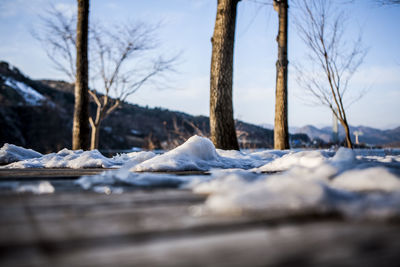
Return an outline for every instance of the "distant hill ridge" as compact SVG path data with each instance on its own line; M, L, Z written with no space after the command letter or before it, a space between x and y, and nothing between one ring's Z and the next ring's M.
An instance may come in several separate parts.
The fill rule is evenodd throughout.
M351 137L352 141L355 141L354 131L362 132L362 135L359 136L359 142L362 143L374 145L400 146L400 127L388 130L382 130L370 127L362 126L350 126ZM330 142L332 137L332 128L330 127L317 128L317 127L310 125L306 125L295 130L295 133L301 133L306 134L312 139L320 139L326 142ZM343 127L339 126L339 138L344 139L345 135Z
M71 148L71 135L74 100L74 85L64 81L44 80L33 80L26 76L17 68L2 60L0 64L0 147L5 143L10 143L34 149L42 153L55 152L65 147ZM172 111L161 108L150 108L124 102L103 122L100 134L100 150L128 150L134 147L153 149L170 149L182 143L189 137L195 134L209 136L209 121L207 116L192 116L182 112ZM240 144L242 148L254 148L261 147L270 149L273 145L273 131L237 120L236 126ZM91 102L91 112L95 112L95 104Z

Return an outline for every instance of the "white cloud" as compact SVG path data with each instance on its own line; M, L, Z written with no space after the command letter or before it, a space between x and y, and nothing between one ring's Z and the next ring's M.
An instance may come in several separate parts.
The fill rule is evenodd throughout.
M77 12L77 5L74 3L59 3L55 5L55 9L59 11L68 17L70 17L74 16Z

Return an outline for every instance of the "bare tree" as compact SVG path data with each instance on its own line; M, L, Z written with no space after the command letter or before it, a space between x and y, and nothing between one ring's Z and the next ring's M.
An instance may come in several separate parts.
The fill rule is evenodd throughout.
M274 137L274 148L280 150L289 149L288 115L287 93L288 77L288 61L287 57L288 43L288 0L274 0L274 9L278 12L279 20L279 27L277 39L278 47L278 59L276 63L276 91L275 114Z
M346 18L342 10L337 6L333 6L331 1L319 0L298 0L297 5L298 10L296 14L295 21L299 34L308 49L309 69L302 65L297 65L297 79L300 85L316 99L321 104L329 107L344 128L346 136L347 147L352 148L349 126L346 114L346 109L350 103L360 98L351 99L348 94L349 82L356 71L365 58L366 52L361 43L361 37L351 44L343 40L346 22Z
M222 149L232 149L239 150L233 115L232 90L233 70L233 59L235 32L236 16L236 11L239 0L218 0L217 11L213 36L211 40L212 44L212 54L210 80L210 127L211 139L216 147Z
M78 13L76 37L76 68L75 93L75 100L73 122L73 132L72 147L74 150L79 149L83 149L87 150L89 147L89 132L90 132L88 123L89 113L88 81L88 38L89 16L89 0L78 0ZM72 61L70 65L73 65Z
M94 91L89 91L97 106L96 115L89 118L90 123L92 130L91 149L97 148L99 141L99 133L101 122L123 102L131 95L138 91L144 84L154 81L154 78L158 77L167 71L172 71L177 57L173 57L166 59L160 56L155 58L148 56L147 52L156 48L157 46L154 36L157 27L150 27L142 23L118 26L114 26L112 31L102 27L93 28L91 32L93 41L94 57L97 62L97 77L102 85L97 85L103 88L101 96ZM125 67L131 59L135 59L139 64L135 67L131 66Z
M178 56L166 58L159 56L154 56L154 52L159 46L155 36L159 25L151 26L144 23L132 23L115 25L107 27L92 23L89 30L90 42L91 80L91 88L101 88L101 90L87 90L96 104L96 111L94 116L88 118L91 129L91 136L90 149L98 148L99 142L99 133L102 121L125 101L128 97L136 92L146 84L153 82L162 78L164 73L168 71L173 71L173 66L177 63ZM68 17L54 8L50 8L46 15L42 17L43 27L42 32L33 34L45 47L49 57L55 65L56 69L64 73L73 83L76 76L76 70L71 62L77 57L72 48L75 43L75 17Z

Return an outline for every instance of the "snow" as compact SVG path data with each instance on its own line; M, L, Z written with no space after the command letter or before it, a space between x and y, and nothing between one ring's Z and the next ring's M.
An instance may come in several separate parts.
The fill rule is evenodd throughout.
M221 162L213 144L209 139L198 136L193 136L180 146L168 152L141 163L132 168L132 171L137 171L141 172L146 171L175 171L196 170L200 170L202 171L207 170L211 167L223 167L223 163Z
M22 82L18 81L15 80L9 77L8 77L5 82L6 85L10 87L15 89L24 99L26 103L32 106L36 106L40 105L42 101L46 99L44 96L31 87Z
M119 154L113 157L114 162L117 164L122 165L126 163L126 162L130 162L130 164L135 165L145 161L152 158L156 156L157 155L153 152L149 151L142 151L138 152L134 152Z
M45 194L50 194L55 192L55 189L51 183L47 181L23 182L19 182L11 181L13 182L6 181L8 182L1 182L0 185L0 192L3 191L22 193Z
M123 189L119 186L126 185L136 187L177 187L189 181L191 177L154 173L134 173L129 170L131 166L135 164L134 162L128 162L127 164L119 169L107 171L98 175L90 176L83 176L74 183L86 190L91 189L96 192L107 193L122 193Z
M53 186L47 181L41 181L41 182L33 184L29 184L21 185L18 187L17 187L16 191L20 193L24 193L28 192L36 194L45 194L54 193L55 190Z
M357 191L363 192L364 191L382 191L387 192L400 191L400 180L394 174L390 173L387 169L380 167L376 167L360 170L352 170L348 171L337 177L332 181L332 186L339 189L358 192Z
M0 153L0 165L6 164L18 161L40 157L42 156L42 154L31 149L26 149L22 147L11 144L5 143L2 148L1 146Z
M155 156L154 152L134 152L126 154L118 155L112 158L107 158L101 154L98 150L86 151L80 150L72 151L74 150L63 149L57 153L53 153L35 158L27 159L9 164L2 167L3 168L8 168L12 169L17 168L70 168L74 169L83 168L117 168L126 163L137 164Z
M247 154L237 151L229 151L217 150L209 139L195 135L187 140L185 143L170 151L143 162L133 167L132 171L140 172L149 171L185 171L190 170L207 171L213 168L222 168L226 169L231 168L235 168L248 169L258 167L278 157L277 153L268 151L251 153Z
M213 177L204 182L188 184L194 192L208 195L206 202L202 208L204 212L223 214L237 214L248 213L271 214L277 213L284 214L315 212L319 213L330 212L338 212L350 218L386 218L392 216L400 216L400 177L390 171L398 171L399 163L396 169L388 169L377 163L366 165L361 161L357 161L354 151L344 148L340 148L333 157L326 151L313 151L291 152L263 166L251 171L258 171L257 176L244 174L242 170L214 173ZM258 173L262 171L276 171L287 170L276 174L268 174Z
M291 152L269 163L264 165L260 168L254 169L254 171L261 172L266 172L281 171L286 170L292 167L296 166L311 167L309 168L315 167L325 162L327 159L322 151L302 151L300 152Z
M387 219L400 216L400 155L399 151L367 150L353 150L342 148L336 151L330 150L295 150L277 151L271 150L253 151L227 151L216 149L209 139L198 136L193 136L180 146L161 155L144 151L118 155L112 158L106 158L97 151L73 151L64 149L59 152L17 162L5 166L5 168L31 167L52 168L80 168L89 167L116 168L93 176L84 176L77 180L75 184L86 190L91 190L99 193L112 194L122 193L130 187L135 188L169 187L191 189L194 193L207 195L207 201L196 209L202 214L211 213L225 215L249 214L268 215L278 214L284 216L291 214L327 213L334 212L351 219ZM180 176L169 173L171 171L187 171L189 170L207 171L210 175L196 175Z

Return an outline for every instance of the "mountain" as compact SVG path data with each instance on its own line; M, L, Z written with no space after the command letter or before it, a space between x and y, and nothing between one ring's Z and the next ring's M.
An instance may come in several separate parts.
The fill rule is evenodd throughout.
M272 124L267 123L263 123L263 124L258 125L266 129L272 130L274 129L274 125ZM290 126L289 127L289 133L292 134L296 134L296 131L298 127Z
M319 129L316 127L311 125L307 125L296 129L295 132L296 133L301 133L306 134L308 135L310 139L320 139L325 142L327 143L330 142L332 134L332 132L330 128L326 129L327 128Z
M34 149L43 153L48 153L71 147L71 134L74 102L74 85L63 81L45 80L33 80L26 76L17 68L12 66L6 62L0 62L0 147L5 143L10 143ZM159 108L150 108L124 102L104 120L100 133L100 150L127 150L136 147L150 149L169 149L182 143L189 137L195 134L209 136L209 130L208 117L202 116L192 116L185 113ZM273 144L273 131L240 121L236 121L236 126L240 144L242 148L271 148ZM92 114L94 114L96 106L92 101L90 108Z
M359 142L365 144L387 146L399 146L400 142L400 127L388 130L382 130L370 127L362 126L350 126L351 138L354 143L355 139L354 131L361 132L363 133L359 137ZM312 139L320 139L327 143L331 142L332 134L332 128L330 127L317 128L311 125L307 125L296 129L295 133L301 133L306 134ZM345 136L344 128L339 124L339 138L344 140Z

